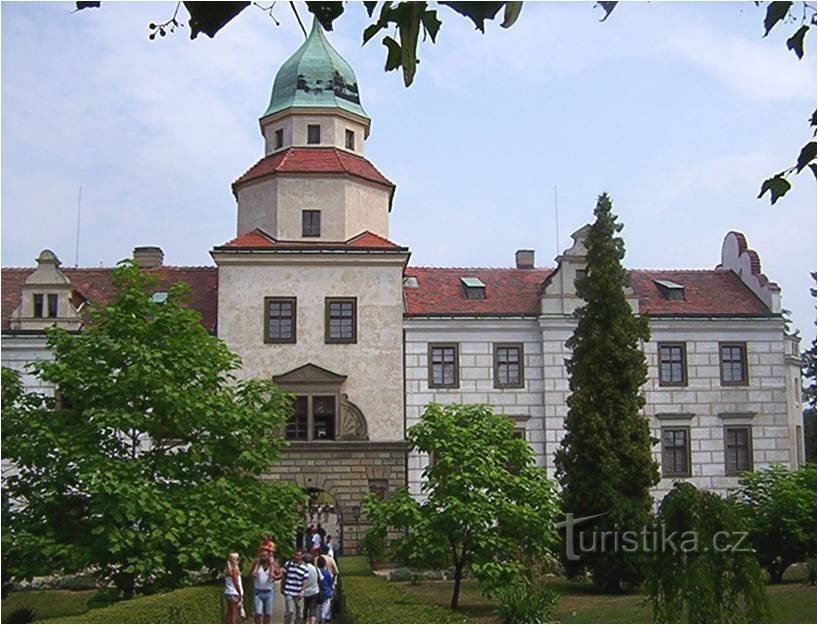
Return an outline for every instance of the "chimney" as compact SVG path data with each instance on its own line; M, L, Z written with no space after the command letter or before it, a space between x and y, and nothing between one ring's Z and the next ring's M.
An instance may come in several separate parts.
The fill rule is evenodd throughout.
M135 247L133 251L133 259L137 266L142 269L148 269L162 267L164 255L161 247L151 246L143 246L141 247Z
M535 250L527 249L516 250L515 256L516 266L519 269L533 269L535 261Z

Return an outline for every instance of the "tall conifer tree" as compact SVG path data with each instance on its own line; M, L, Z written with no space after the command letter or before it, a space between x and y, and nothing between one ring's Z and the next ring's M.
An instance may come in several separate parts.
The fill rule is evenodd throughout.
M575 312L577 328L567 343L573 354L566 364L570 377L569 411L565 421L566 433L555 455L557 478L562 486L564 510L577 518L592 515L602 515L577 526L573 533L574 552L580 560L568 559L564 549L566 568L570 575L584 568L590 571L596 584L606 590L614 592L641 582L643 554L624 550L621 542L616 548L612 534L607 536L604 547L600 532L640 531L649 522L652 503L650 488L659 481L658 467L651 454L652 439L647 418L640 412L645 402L640 390L647 378L647 365L640 343L649 339L648 320L633 313L624 293L630 281L621 261L625 252L624 240L616 235L623 229L613 212L610 198L604 194L599 197L595 212L596 220L586 237L587 263L585 276L577 279L577 293L586 303ZM586 535L580 546L580 531Z

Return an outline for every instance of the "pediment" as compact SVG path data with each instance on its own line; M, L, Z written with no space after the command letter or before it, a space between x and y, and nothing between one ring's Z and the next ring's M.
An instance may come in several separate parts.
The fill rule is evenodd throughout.
M334 385L338 386L346 380L347 376L336 373L311 363L308 363L285 373L273 377L273 380L276 385L283 387L293 385Z

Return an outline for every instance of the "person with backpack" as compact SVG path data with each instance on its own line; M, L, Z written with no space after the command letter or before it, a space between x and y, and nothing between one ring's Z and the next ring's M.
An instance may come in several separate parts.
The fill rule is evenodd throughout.
M331 619L331 605L335 589L335 579L331 572L328 570L326 556L319 556L317 560L317 564L319 572L319 598L318 623L329 623Z

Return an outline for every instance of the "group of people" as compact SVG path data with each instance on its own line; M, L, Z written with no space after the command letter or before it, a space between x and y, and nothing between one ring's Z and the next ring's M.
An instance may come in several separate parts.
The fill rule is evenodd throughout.
M320 543L317 552L306 552L300 548L282 566L275 560L275 544L267 539L260 544L258 555L251 567L250 574L253 579L254 607L255 623L271 623L275 591L275 582L279 581L285 609L285 623L329 623L331 619L332 600L335 595L339 571L330 540L325 543ZM239 554L231 553L228 557L225 570L225 588L224 593L227 605L227 623L236 623L237 618L244 618L244 593L241 579Z

